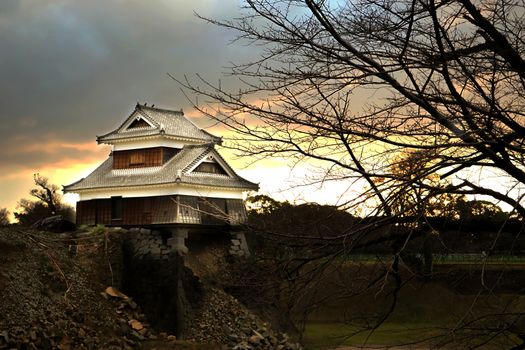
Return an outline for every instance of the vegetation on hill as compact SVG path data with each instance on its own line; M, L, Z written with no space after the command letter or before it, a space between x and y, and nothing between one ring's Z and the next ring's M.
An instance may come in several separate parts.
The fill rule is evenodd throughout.
M48 178L36 173L34 176L35 187L28 192L33 197L37 200L31 200L23 198L18 202L17 210L13 215L20 225L25 226L30 226L43 219L51 216L60 215L65 219L74 222L75 220L75 212L73 208L65 203L64 204L62 196L59 192L60 190L57 185L51 183Z
M362 226L369 226L368 236L372 237L386 228L375 224L382 217L358 217L334 207L311 204L295 205L260 196L247 199L251 208L249 215L249 230L254 255L251 260L232 274L238 278L232 284L233 293L250 305L259 305L259 309L275 309L280 311L282 325L291 320L300 328L304 321L304 335L306 344L321 349L320 344L385 345L417 343L424 347L434 344L445 344L452 347L469 348L480 345L492 349L517 346L521 335L522 317L525 307L521 268L525 257L525 240L519 233L522 224L491 203L460 200L447 212L455 214L427 218L432 231L418 234L412 225L401 220L393 229L414 235L398 254L403 288L397 290L395 281L390 278L391 268L396 252L388 241L370 240L368 244L354 244L352 232L361 232ZM324 331L332 333L335 338L329 340L323 335ZM478 343L471 341L476 327ZM506 313L511 304L515 313Z

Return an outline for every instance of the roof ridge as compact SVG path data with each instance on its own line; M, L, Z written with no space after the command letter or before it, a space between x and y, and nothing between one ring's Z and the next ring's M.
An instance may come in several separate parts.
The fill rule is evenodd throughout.
M171 113L184 118L186 121L190 123L196 128L200 131L206 134L212 138L217 140L216 144L217 143L221 143L222 141L222 137L216 136L202 128L194 122L187 116L184 113L182 107L179 111L175 110L168 109L142 105L138 103L136 107L138 109L149 109L149 110L165 112Z
M215 144L212 142L206 142L208 143L194 144L188 144L183 146L183 148L188 147L186 148L191 148L208 147L206 148L213 147Z
M191 169L194 165L202 160L210 151L211 148L213 151L213 144L206 144L206 147L202 147L204 148L201 154L198 156L181 170L185 173L187 173L189 169ZM198 148L196 147L191 147L194 148Z
M139 109L143 109L141 108L148 109L159 111L168 112L181 115L184 116L184 112L183 112L182 108L179 110L175 110L163 108L154 107L145 105L140 105L142 104L137 103L136 108Z

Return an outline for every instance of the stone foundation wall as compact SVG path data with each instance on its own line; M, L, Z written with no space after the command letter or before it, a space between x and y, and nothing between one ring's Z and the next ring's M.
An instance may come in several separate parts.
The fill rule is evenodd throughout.
M125 238L125 244L130 254L136 257L165 260L168 259L173 249L168 243L169 237L167 237L167 233L162 234L161 232L147 229L138 229L130 229Z
M170 238L169 233L139 229L132 229L123 238L123 277L122 289L124 293L134 298L138 303L155 329L175 334L180 338L184 338L184 334L189 326L186 321L192 319L192 304L198 303L200 299L200 284L197 278L184 265L184 258L182 254L169 244Z

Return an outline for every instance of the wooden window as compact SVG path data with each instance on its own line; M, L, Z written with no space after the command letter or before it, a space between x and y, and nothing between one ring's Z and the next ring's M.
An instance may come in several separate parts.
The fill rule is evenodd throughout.
M226 200L221 198L217 198L201 197L198 202L199 209L201 216L201 220L203 224L222 224L227 221Z
M195 224L201 223L201 217L199 209L198 201L197 197L189 196L179 196L178 217L178 222L181 223L197 223Z
M145 161L145 152L142 150L136 150L138 151L131 152L130 155L129 165L131 166L144 165Z
M159 166L163 164L179 151L177 149L173 149L160 147L155 148L139 149L134 150L116 151L113 152L113 169L122 169L142 167Z
M151 209L152 213L152 223L156 224L169 223L173 223L177 222L177 200L175 196L163 196L159 197L156 197L152 199Z

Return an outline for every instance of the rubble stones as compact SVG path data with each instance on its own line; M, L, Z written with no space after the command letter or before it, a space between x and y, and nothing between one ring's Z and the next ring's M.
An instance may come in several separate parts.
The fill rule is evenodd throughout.
M186 337L201 343L212 343L225 345L227 349L250 350L271 349L294 350L298 350L302 349L301 345L290 342L288 336L285 334L273 331L269 325L259 319L234 298L220 289L216 288L208 288L204 293L204 297L200 309L196 311L196 315L193 321L192 327Z
M135 301L114 288L109 289L97 279L97 266L94 259L82 252L74 256L70 255L67 246L38 233L31 232L34 242L22 233L7 229L0 229L0 309L0 350L7 349L138 349L146 339L156 339L174 342L175 336L168 334L156 334ZM286 335L276 332L246 309L234 298L218 288L206 288L201 303L189 325L186 337L197 342L220 345L227 349L271 349L294 350L302 349L299 345L291 343ZM155 244L163 243L154 237ZM147 246L142 246L141 250L148 251ZM105 269L108 261L103 260Z
M105 300L100 293L105 287L92 278L96 265L93 260L70 256L67 245L51 240L58 236L32 231L19 231L4 228L0 230L0 273L8 278L0 277L0 349L132 349L140 347L140 342L122 334L116 311L120 300ZM125 314L131 314L137 312L123 302L126 306Z

